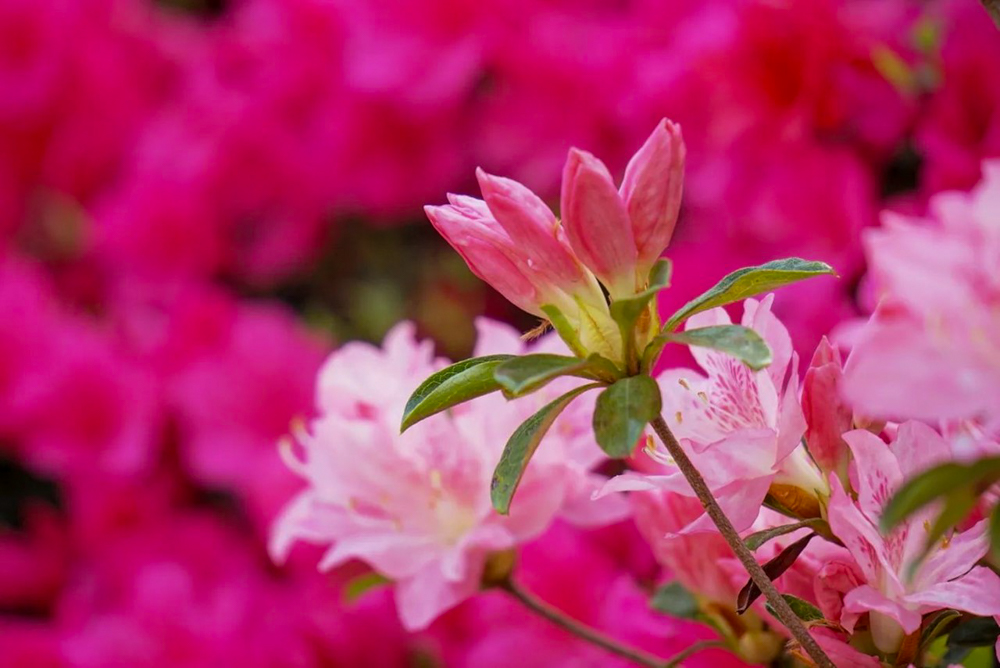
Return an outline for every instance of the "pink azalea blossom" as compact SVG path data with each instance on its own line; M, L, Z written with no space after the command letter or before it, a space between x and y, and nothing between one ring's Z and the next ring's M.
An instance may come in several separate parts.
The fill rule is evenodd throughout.
M883 228L869 231L865 238L872 280L882 301L868 324L860 330L845 372L844 391L857 410L876 417L939 420L979 418L989 423L1000 419L1000 313L996 308L1000 295L1000 235L995 222L1000 213L1000 161L984 164L984 180L970 193L945 193L932 198L930 219L912 219L886 214Z
M677 369L664 372L659 378L668 423L739 531L751 526L772 483L799 487L807 497L826 493L826 484L800 444L806 426L798 396L797 360L785 327L771 312L772 295L761 301L745 300L742 324L757 331L770 346L775 361L766 369L755 373L734 357L708 349L692 348L692 354L707 376L689 370ZM647 447L646 453L666 468L660 475L626 473L610 481L604 490L664 489L693 497L693 491L660 446ZM724 309L714 309L688 319L687 329L731 323ZM710 529L712 523L703 515L686 529Z
M351 344L333 354L321 370L318 382L318 417L296 435L302 452L293 454L288 444L289 465L309 482L309 487L290 503L276 524L270 548L275 558L283 559L297 540L331 545L319 564L325 570L358 558L394 581L399 614L407 629L423 628L444 611L478 592L487 558L538 536L559 513L583 524L602 524L622 518L627 510L619 498L596 504L588 500L601 479L589 471L602 457L589 438L589 411L584 403L558 420L526 472L509 516L496 515L490 504L490 479L505 442L514 429L550 396L508 403L499 395L481 398L398 434L399 419L408 394L442 363L433 358L429 342L416 343L411 325L401 325L387 335L382 351L363 344ZM479 352L524 352L515 330L480 320Z
M842 568L820 574L836 589L846 592L839 621L849 632L853 630L859 618L867 612L876 647L885 652L896 652L903 637L918 630L924 613L950 608L978 615L1000 615L1000 577L987 568L975 565L988 551L985 520L967 530L957 532L934 545L927 557L910 577L907 570L924 547L927 527L933 518L934 508L919 512L886 537L879 532L878 521L884 505L905 479L951 457L947 441L928 427L916 421L901 425L891 446L866 430L855 430L844 435L855 460L852 475L857 493L856 501L846 493L838 479L831 477L832 493L829 508L829 522L834 534L843 541L857 565L857 570Z

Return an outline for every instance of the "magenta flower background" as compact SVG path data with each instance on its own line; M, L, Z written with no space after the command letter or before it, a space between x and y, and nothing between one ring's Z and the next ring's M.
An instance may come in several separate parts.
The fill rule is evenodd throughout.
M329 354L355 338L379 343L392 323L408 318L450 358L470 353L475 339L470 316L486 314L526 330L535 324L473 278L424 218L423 207L450 192L476 193L475 168L519 180L559 212L562 172L570 146L599 156L618 185L630 158L664 116L681 124L687 149L684 199L668 252L675 265L673 287L661 297L665 310L678 306L735 268L793 254L831 263L841 277L788 287L773 304L804 372L822 335L874 307L879 286L867 280L863 240L874 248L896 228L866 233L887 209L917 220L937 220L944 190L968 191L981 181L983 160L1000 157L1000 39L977 1L553 0L0 0L0 667L239 666L507 666L513 652L527 653L523 666L612 666L606 655L535 619L495 592L459 603L423 631L405 632L389 589L350 593L367 568L355 560L316 573L324 548L297 545L279 567L268 558L267 538L282 509L303 491L303 481L283 464L277 443L317 418L316 378ZM692 520L689 500L658 492L633 500L640 521L592 528L547 516L544 530L525 531L520 580L569 614L634 645L665 656L709 636L708 628L650 612L647 591L676 575L723 593L736 585L695 569L680 553L689 544L713 552L715 537L694 533L649 547L641 534L676 529ZM338 380L351 396L383 396L387 381L361 362ZM806 391L825 398L840 364L806 378ZM741 665L731 654L701 652L687 666ZM685 519L662 528L650 514L662 505ZM820 433L833 462L848 446ZM568 558L587 576L587 588L564 566ZM872 602L852 595L847 616ZM669 361L695 363L677 346Z

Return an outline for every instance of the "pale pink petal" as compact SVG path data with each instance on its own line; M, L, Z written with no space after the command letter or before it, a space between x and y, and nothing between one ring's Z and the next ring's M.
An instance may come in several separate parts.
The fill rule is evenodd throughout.
M525 353L525 344L519 332L508 324L483 317L477 317L474 322L477 335L473 356L480 356L500 354L508 354L519 355Z
M469 571L466 578L457 582L446 580L437 565L429 565L412 576L395 583L395 596L398 612L404 628L411 632L421 631L443 613L476 594L479 589L480 572Z
M920 568L916 576L916 587L923 588L922 583L932 583L952 580L966 573L981 559L986 555L989 549L987 534L988 520L984 519L966 531L953 533L946 545L932 551Z
M806 430L806 420L799 400L798 385L797 356L793 367L788 384L781 396L777 424L778 435L776 461L781 462L801 444L803 436Z
M864 516L847 495L838 479L831 476L831 495L828 510L829 522L834 535L842 541L861 570L867 582L878 582L883 570L891 571L895 567L886 553L884 539L869 519Z
M805 436L810 454L824 473L835 472L845 480L849 450L841 435L852 428L852 411L841 399L840 388L843 372L839 353L824 336L815 352L805 377L801 405L808 427Z
M595 474L580 479L573 489L569 490L560 510L560 517L577 526L585 528L602 526L626 519L632 512L626 496L618 494L607 494L597 499L593 498L608 482L607 478Z
M908 479L936 465L951 460L953 456L951 446L939 433L929 426L923 423L915 421L907 421L899 426L891 447L896 458L904 478Z
M949 582L942 582L920 591L907 595L904 600L909 604L922 607L925 612L946 608L952 608L977 615L989 616L1000 615L1000 577L987 567L976 566L964 576Z
M840 561L831 561L826 563L817 571L814 583L814 593L818 606L826 618L833 620L840 620L843 610L843 600L845 595L864 584L863 576L856 564L852 562Z
M896 455L885 442L867 430L860 429L847 432L843 436L851 450L855 461L854 471L857 477L857 490L859 506L871 521L878 521L886 504L894 491L902 484L903 478Z
M730 520L736 530L741 532L750 528L758 517L772 480L771 476L756 479L739 481L725 486L713 491L721 508ZM707 514L703 514L682 530L680 534L688 534L706 531L717 531L715 524Z
M336 567L356 558L365 561L385 576L394 579L410 577L436 559L438 551L430 536L413 535L401 533L381 532L367 532L359 534L339 537L334 545L326 552L319 565L319 570L327 570Z
M775 297L772 293L767 295L759 302L754 299L748 299L744 301L744 312L741 324L753 330L763 338L772 352L772 362L766 370L775 387L783 387L789 364L792 358L793 348L791 338L785 326L773 313L771 309Z
M921 614L898 603L889 599L869 585L864 585L846 594L844 601L844 611L859 614L866 612L878 612L898 622L907 634L913 633L920 628ZM845 625L848 631L853 631L853 623L849 627Z

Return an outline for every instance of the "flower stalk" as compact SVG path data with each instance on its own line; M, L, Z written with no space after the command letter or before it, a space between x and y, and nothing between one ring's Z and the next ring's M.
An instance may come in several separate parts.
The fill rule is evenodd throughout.
M509 577L497 586L508 593L529 610L583 640L616 655L648 668L673 668L680 665L682 661L702 650L726 646L720 641L707 641L696 643L669 659L664 659L634 648L622 644L596 630L576 621L524 589Z
M751 579L763 593L778 619L786 626L794 638L819 668L837 668L832 662L793 611L747 547L715 499L703 478L686 454L662 417L657 417L650 423L695 493L705 510L747 571Z

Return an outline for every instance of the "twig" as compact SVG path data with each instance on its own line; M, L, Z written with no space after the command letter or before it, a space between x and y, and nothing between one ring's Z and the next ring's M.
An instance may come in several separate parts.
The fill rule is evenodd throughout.
M509 593L528 609L582 639L607 651L630 660L647 668L664 668L667 664L665 660L639 650L625 646L593 629L574 620L522 588L509 579L499 586Z
M983 6L992 19L996 27L1000 30L1000 1L996 0L980 0Z
M652 421L652 426L699 499L705 510L747 571L750 577L763 593L778 619L786 626L794 637L819 668L837 668L816 642L779 592L745 544L715 499L701 475L687 456L661 416Z

